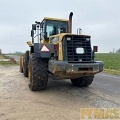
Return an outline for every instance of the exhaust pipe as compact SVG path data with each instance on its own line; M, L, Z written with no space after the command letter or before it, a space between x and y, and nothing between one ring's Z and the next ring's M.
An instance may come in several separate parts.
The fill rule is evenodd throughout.
M70 12L69 17L69 33L72 33L72 20L73 12Z

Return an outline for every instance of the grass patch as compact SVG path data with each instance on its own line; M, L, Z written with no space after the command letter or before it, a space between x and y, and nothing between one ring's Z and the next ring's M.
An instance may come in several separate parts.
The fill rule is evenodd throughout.
M103 61L104 63L104 72L117 75L120 75L120 61L119 63L120 59L120 54L118 53L97 53L96 52L95 57L96 55L95 60L99 61Z
M16 62L16 64L12 63L9 61L0 61L0 65L19 65L19 61Z
M105 73L109 73L115 75L120 75L120 70L116 70L104 69L103 73L104 72Z

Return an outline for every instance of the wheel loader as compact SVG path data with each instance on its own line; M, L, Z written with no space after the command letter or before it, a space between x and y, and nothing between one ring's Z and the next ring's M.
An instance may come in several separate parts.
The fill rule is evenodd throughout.
M93 49L91 46L91 37L90 35L86 35L81 33L82 30L80 28L78 29L76 34L72 34L72 18L73 14L72 11L69 15L69 19L62 19L45 17L42 21L42 22L35 21L35 22L36 23L32 24L31 37L31 41L28 41L27 43L30 49L22 56L20 58L20 72L24 74L24 76L29 78L29 88L33 91L37 91L48 88L47 87L48 79L49 75L55 80L62 80L66 79L71 80L71 82L74 86L81 87L86 87L90 85L93 81L94 77L94 75L102 71L103 71L104 62L100 61L95 61L95 52L97 52L98 48L98 46L93 46Z

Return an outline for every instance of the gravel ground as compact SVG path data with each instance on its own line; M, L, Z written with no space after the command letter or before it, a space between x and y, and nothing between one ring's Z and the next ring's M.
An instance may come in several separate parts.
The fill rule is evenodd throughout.
M79 88L72 86L70 80L62 80L56 81L49 79L48 86L49 87L45 90L37 92L31 92L28 86L29 82L28 78L25 78L22 73L19 72L19 66L0 66L0 120L79 120L80 118L80 108L98 108L102 107L103 108L112 107L119 108L120 106L120 96L118 96L120 93L113 93L108 90L103 90L103 88L98 84L98 89L96 85L98 83L97 82L93 82L93 83L90 87L86 88ZM98 76L98 79L102 78Z

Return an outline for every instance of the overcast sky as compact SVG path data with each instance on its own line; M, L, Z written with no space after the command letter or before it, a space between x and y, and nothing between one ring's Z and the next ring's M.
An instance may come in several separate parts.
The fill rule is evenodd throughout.
M63 18L68 19L69 14L71 11L74 13L73 18L73 33L77 33L77 28L82 28L82 33L91 35L91 39L92 45L98 45L99 47L99 52L109 52L113 50L113 47L116 51L116 49L120 48L120 0L42 0L0 0L0 47L4 53L19 51L25 52L29 48L26 43L29 40L31 40L30 33L31 28L31 24L35 21L40 21L45 17L52 17Z

